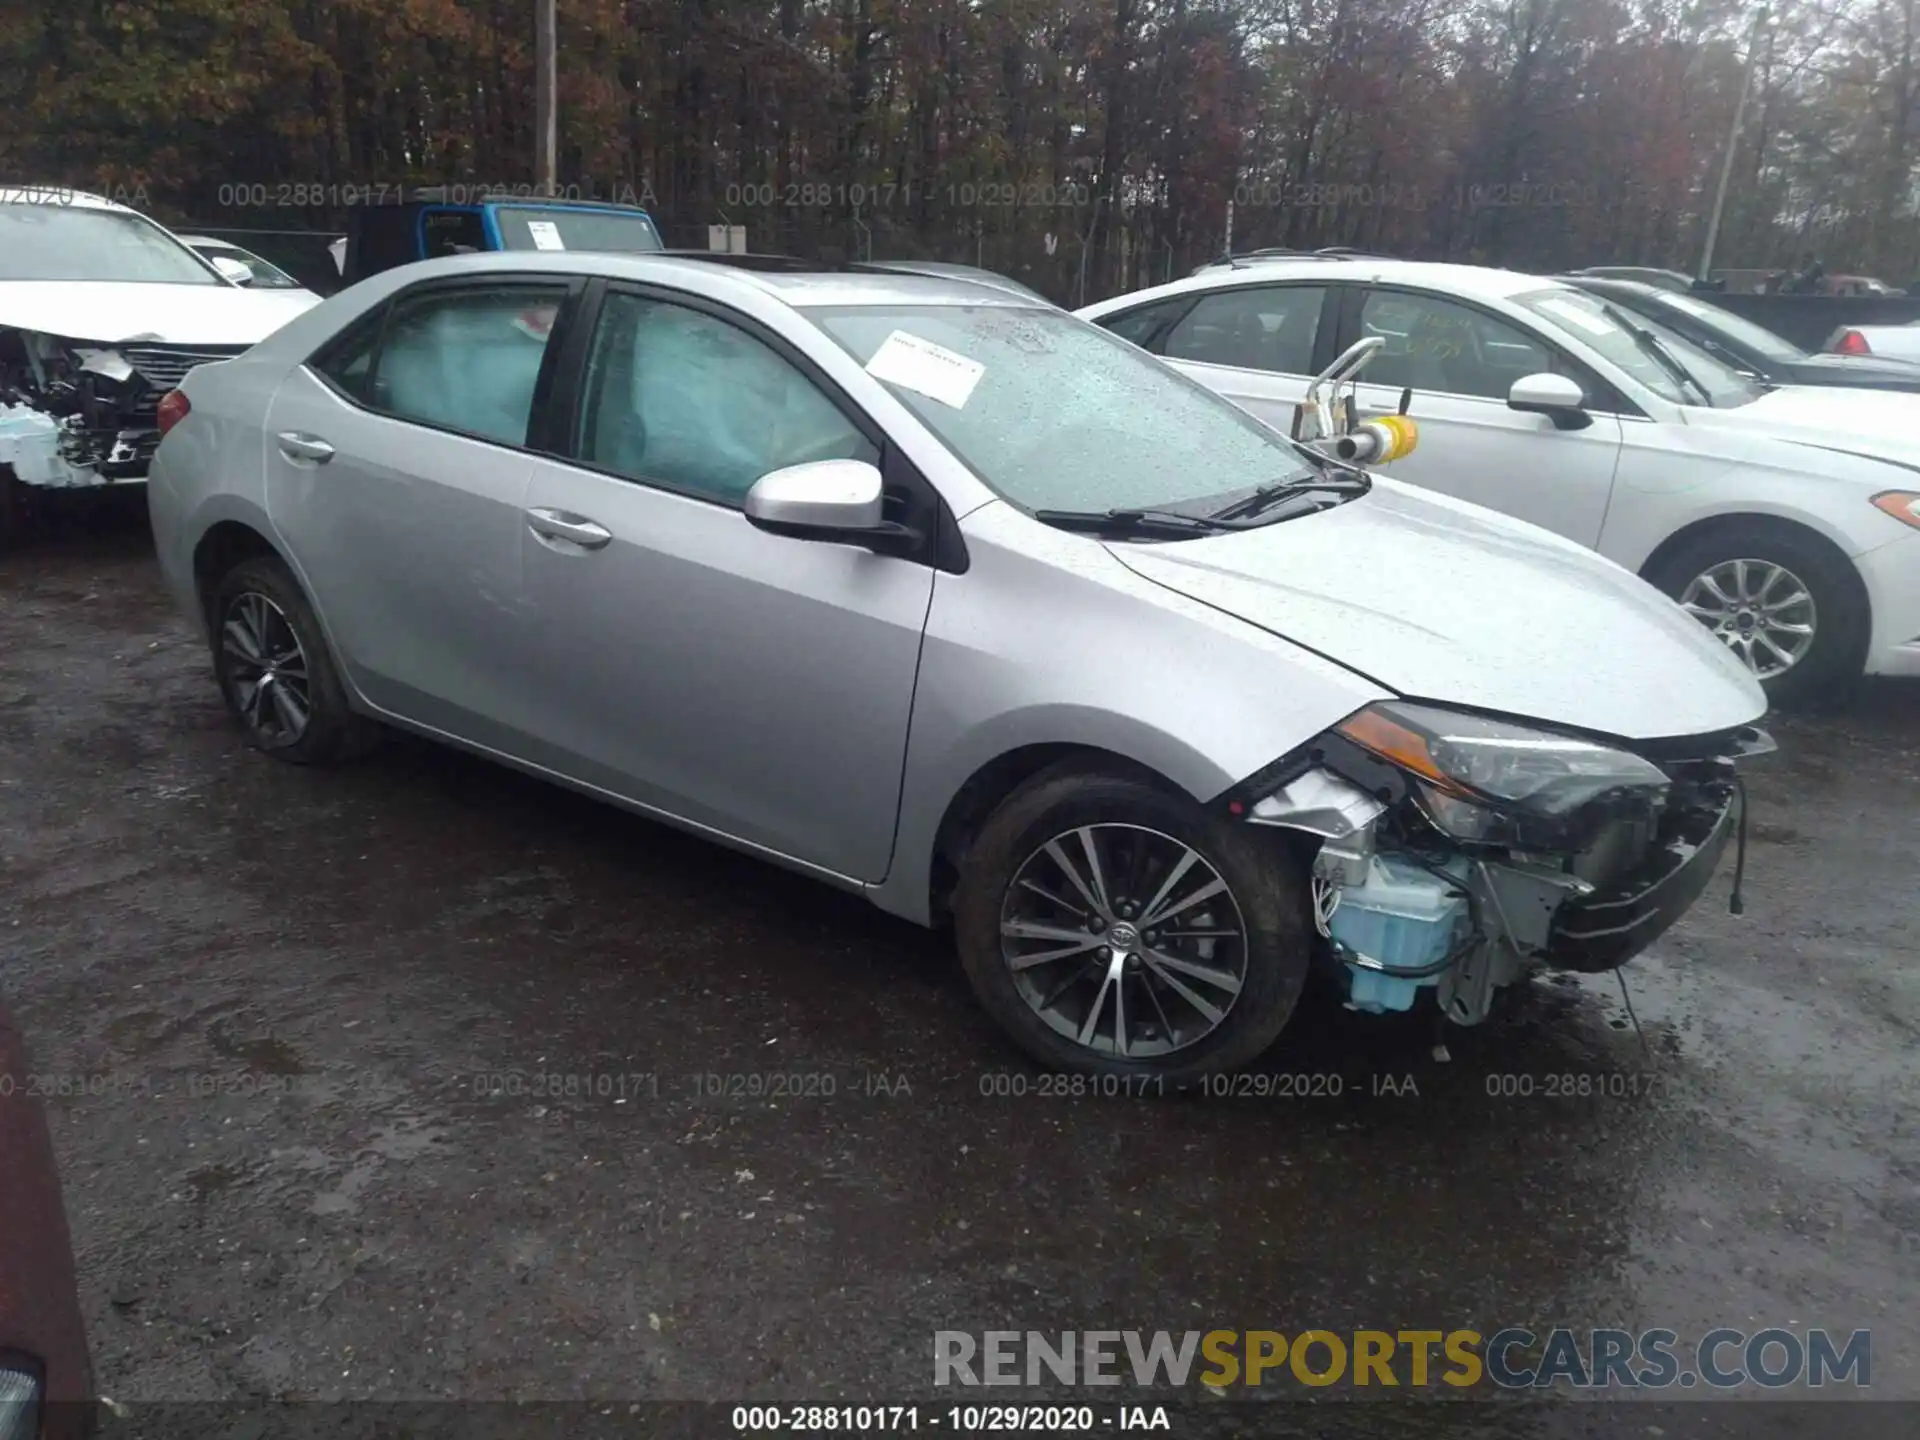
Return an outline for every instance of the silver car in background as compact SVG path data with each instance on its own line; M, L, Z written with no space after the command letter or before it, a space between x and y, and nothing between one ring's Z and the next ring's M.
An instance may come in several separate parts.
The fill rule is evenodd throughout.
M1043 1064L1173 1084L1251 1061L1279 1037L1314 966L1358 1009L1397 1010L1432 1001L1462 1024L1484 1017L1495 991L1546 965L1604 971L1634 955L1700 895L1737 826L1739 757L1762 746L1763 694L1742 664L1663 597L1618 567L1540 529L1378 478L1288 439L1098 327L999 287L940 277L743 271L689 258L514 253L425 262L384 273L330 300L237 360L194 370L168 401L149 497L161 563L180 604L208 634L221 693L257 747L290 762L341 760L393 725L459 745L857 892L916 923L952 922L965 971L984 1006Z

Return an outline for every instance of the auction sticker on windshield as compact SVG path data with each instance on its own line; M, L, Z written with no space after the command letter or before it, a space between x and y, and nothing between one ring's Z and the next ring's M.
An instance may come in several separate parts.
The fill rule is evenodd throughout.
M956 410L964 407L987 367L964 356L901 330L894 330L866 364L865 369L877 379L909 389Z
M538 220L528 220L527 227L535 247L541 250L558 251L566 249L555 222Z

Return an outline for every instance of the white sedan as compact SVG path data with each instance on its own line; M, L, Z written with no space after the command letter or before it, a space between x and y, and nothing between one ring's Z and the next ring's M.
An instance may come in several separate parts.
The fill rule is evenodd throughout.
M1304 258L1249 261L1098 303L1078 313L1151 351L1273 425L1288 428L1313 373L1359 337L1384 339L1357 391L1362 411L1393 411L1411 386L1423 443L1389 470L1399 478L1527 520L1595 549L1671 594L1745 660L1777 702L1809 697L1861 673L1920 676L1920 397L1831 388L1767 387L1742 376L1663 327L1561 283L1498 269L1375 259Z

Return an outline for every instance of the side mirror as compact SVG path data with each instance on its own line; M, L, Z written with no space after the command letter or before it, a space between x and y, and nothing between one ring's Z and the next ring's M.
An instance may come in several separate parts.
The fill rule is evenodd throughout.
M1581 387L1569 377L1546 372L1521 377L1513 383L1509 393L1508 408L1519 412L1544 414L1551 419L1557 430L1578 430L1591 425L1592 421L1584 408L1585 398Z
M918 532L884 519L883 476L873 464L860 460L838 459L795 464L764 474L746 494L743 509L747 520L757 528L789 538L855 544L883 553L907 553L919 545Z
M251 286L254 282L254 277L250 269L244 264L228 256L216 255L211 257L211 263L223 278L236 285L243 286Z

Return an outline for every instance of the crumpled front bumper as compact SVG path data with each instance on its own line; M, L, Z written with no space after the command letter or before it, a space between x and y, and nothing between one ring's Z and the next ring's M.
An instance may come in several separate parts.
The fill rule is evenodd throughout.
M1682 817L1677 833L1655 848L1634 873L1613 885L1562 904L1555 914L1547 946L1549 965L1584 972L1613 970L1639 954L1690 909L1713 880L1727 849L1741 828L1745 792L1731 790L1715 811L1703 807Z

